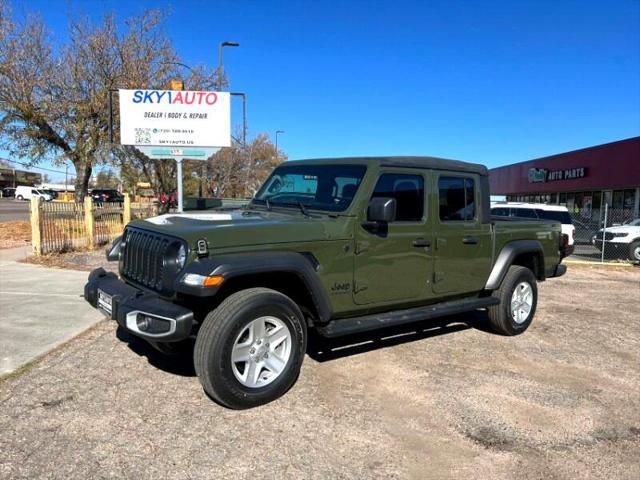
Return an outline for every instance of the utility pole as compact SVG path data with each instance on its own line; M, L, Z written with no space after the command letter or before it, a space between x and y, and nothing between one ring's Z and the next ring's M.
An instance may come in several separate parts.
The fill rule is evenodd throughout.
M282 130L277 130L275 133L275 153L276 165L278 162L279 157L278 146L278 135L286 132Z

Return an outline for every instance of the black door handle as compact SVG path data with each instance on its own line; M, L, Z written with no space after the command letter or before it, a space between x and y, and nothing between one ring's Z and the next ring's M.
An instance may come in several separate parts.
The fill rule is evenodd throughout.
M431 243L430 241L425 239L420 238L413 241L412 244L415 247L430 247Z
M462 241L464 244L468 244L475 245L478 243L478 239L474 237L467 236L465 237L464 237Z

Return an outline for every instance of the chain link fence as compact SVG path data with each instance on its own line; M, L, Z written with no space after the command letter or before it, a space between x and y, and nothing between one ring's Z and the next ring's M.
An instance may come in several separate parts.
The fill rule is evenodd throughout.
M610 208L605 204L601 210L594 215L585 215L581 212L570 212L573 224L576 230L574 256L582 259L600 262L625 260L630 261L640 262L640 219L634 218L632 210Z

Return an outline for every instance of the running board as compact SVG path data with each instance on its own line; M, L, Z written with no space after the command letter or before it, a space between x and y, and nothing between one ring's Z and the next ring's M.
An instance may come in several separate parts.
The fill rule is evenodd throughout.
M460 300L450 301L426 306L349 318L334 320L323 326L317 328L318 333L326 337L336 337L404 324L466 312L499 304L499 299L492 297L483 297L481 298L467 298Z

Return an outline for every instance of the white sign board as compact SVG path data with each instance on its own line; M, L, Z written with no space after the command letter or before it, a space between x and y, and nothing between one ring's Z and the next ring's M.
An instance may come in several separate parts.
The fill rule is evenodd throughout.
M121 145L169 147L225 147L231 145L230 126L230 94L225 92L153 90L119 90Z

